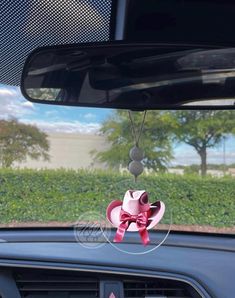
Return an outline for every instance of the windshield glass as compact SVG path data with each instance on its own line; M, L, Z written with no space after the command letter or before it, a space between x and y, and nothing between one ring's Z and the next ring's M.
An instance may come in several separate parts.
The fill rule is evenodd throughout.
M210 110L192 111L148 111L145 116L143 112L130 112L123 110L95 109L43 105L27 102L20 93L19 88L0 85L0 198L1 210L0 227L69 226L80 220L84 224L87 217L80 217L88 212L100 210L104 217L108 204L115 199L121 200L128 189L147 190L151 202L161 200L171 212L171 220L166 215L156 227L163 230L172 222L171 230L234 233L235 203L235 111L214 111ZM137 141L144 155L139 158L128 154ZM135 158L143 165L143 173L135 180L131 172L140 174L139 164L129 165Z

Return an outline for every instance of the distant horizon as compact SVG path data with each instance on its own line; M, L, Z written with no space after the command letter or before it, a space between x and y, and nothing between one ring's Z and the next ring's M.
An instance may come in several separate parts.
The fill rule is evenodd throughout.
M77 135L81 134L92 135L99 135L99 130L102 124L102 122L112 115L113 110L107 109L67 107L51 105L37 104L27 101L22 95L19 87L16 87L0 84L0 102L1 106L0 111L0 119L8 119L13 117L26 124L35 125L48 134L73 134ZM181 143L175 143L173 146L173 154L175 158L170 163L171 167L177 165L175 164L184 165L200 164L200 158L196 152L191 146ZM208 149L208 164L224 164L223 144L216 147ZM231 164L235 163L235 137L231 136L226 140L225 145L226 149L225 156L226 164Z

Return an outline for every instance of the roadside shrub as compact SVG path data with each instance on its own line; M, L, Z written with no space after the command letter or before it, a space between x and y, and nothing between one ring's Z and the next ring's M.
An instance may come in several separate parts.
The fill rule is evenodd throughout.
M149 192L151 201L160 200L165 201L168 211L171 210L174 224L205 225L209 225L219 227L228 227L234 225L235 213L235 179L230 177L221 178L203 177L189 175L179 176L167 174L147 176L140 177L136 185L130 175L122 175L108 171L91 171L81 170L77 171L60 169L60 170L26 170L0 169L0 223L36 221L49 222L49 221L72 222L77 220L79 215L87 211L93 210L102 211L105 215L105 210L109 202L114 199L118 199L122 200L126 190L135 188L144 189ZM169 218L164 218L165 222L169 222Z

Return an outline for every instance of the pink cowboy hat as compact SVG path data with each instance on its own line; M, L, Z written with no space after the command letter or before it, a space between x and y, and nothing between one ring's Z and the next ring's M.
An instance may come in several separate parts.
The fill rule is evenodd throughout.
M157 200L154 204L149 204L148 200L148 196L147 192L143 190L137 191L128 190L125 194L123 201L119 200L112 201L108 206L106 212L106 216L109 221L113 226L118 228L121 224L120 215L121 211L127 212L131 215L137 215L144 212L147 214L148 222L146 228L148 230L154 227L162 218L164 214L165 210L165 206L163 202ZM131 222L126 231L134 232L139 230L135 222Z

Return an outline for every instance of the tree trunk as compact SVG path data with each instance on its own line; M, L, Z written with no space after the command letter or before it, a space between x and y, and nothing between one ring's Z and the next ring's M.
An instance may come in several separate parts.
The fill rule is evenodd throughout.
M206 146L205 148L201 148L200 152L199 153L199 154L201 158L201 175L204 176L206 175L207 171L207 155Z

